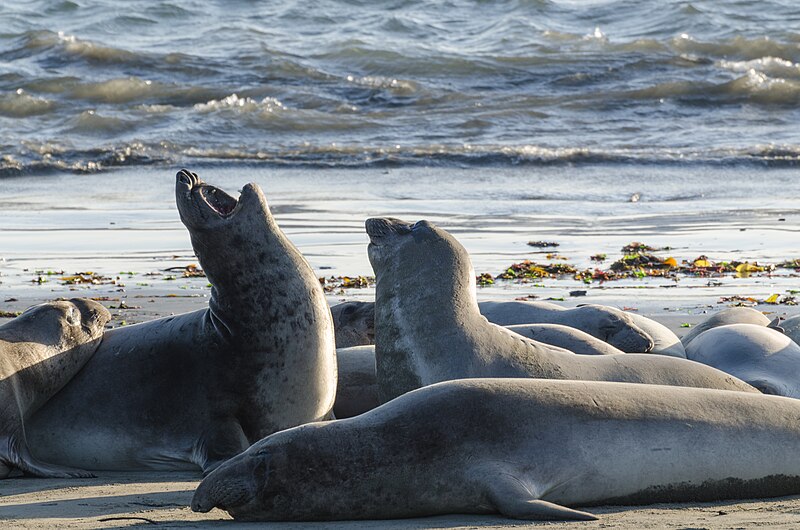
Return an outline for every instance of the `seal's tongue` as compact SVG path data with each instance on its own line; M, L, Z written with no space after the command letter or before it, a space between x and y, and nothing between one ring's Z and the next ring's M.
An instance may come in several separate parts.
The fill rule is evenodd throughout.
M402 235L410 233L412 229L412 224L395 218L371 218L366 220L365 225L366 231L369 236L372 243L379 244L383 237L393 234L397 234Z
M238 202L238 201L220 189L209 185L203 185L199 190L203 198L208 205L222 217L227 217L233 212Z

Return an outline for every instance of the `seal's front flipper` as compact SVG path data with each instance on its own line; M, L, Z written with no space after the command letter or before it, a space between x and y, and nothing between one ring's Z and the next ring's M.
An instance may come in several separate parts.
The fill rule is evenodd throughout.
M193 461L200 466L205 477L222 463L244 451L251 445L246 437L240 424L236 419L231 418L219 422L205 432L198 441L195 448Z
M489 487L489 497L497 510L502 515L513 518L531 520L577 520L586 521L599 519L593 514L572 509L553 503L535 498L527 487L518 479L512 475L504 473L497 476Z
M10 474L11 468L17 468L25 474L43 478L93 478L97 476L84 470L42 462L34 457L29 451L26 442L13 436L3 441L3 448L8 450L7 454L0 455L0 478L5 478ZM7 470L4 477L2 471Z

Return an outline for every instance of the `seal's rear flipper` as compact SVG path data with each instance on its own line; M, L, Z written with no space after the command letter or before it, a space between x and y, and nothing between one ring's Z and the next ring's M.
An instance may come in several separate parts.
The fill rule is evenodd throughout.
M517 478L507 473L495 477L495 482L489 485L489 496L494 506L500 514L511 518L531 520L577 520L586 521L599 519L594 515L590 513L576 510L546 501L534 498L530 490Z
M775 329L775 330L785 334L785 329L780 325L785 318L781 316L778 316L770 322L767 326L768 328Z
M586 521L599 519L591 513L571 509L551 502L540 500L528 500L528 501L508 499L506 503L502 507L498 505L498 509L502 515L518 519L541 520L577 520Z

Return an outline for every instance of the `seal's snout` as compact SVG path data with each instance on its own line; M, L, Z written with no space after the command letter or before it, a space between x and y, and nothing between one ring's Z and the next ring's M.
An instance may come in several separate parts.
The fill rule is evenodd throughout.
M626 353L646 353L651 351L655 345L654 341L651 336L642 330L636 329L629 327L623 327L608 337L607 341L619 349Z
M412 229L412 224L395 218L370 218L365 221L365 225L366 231L369 236L372 243L378 244L382 238L392 234L397 234L401 235L411 233Z
M87 329L91 331L101 331L105 325L111 318L110 312L101 304L93 300L82 298L74 298L68 301L73 304L80 312L81 320L81 324Z
M201 482L194 494L191 503L191 509L196 512L205 513L216 507L225 510L230 510L246 504L250 499L250 488L244 479L222 475L218 473L212 473Z
M196 186L202 182L196 174L186 169L182 169L176 173L176 178L177 182L185 185L190 189Z

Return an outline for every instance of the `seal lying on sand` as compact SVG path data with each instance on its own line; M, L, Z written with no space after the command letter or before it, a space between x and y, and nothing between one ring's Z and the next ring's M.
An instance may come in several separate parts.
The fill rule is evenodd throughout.
M53 399L34 416L28 435L33 452L52 461L96 470L179 469L200 469L207 471L274 431L329 417L335 396L336 364L331 316L318 280L304 258L279 229L257 184L246 184L238 201L215 187L206 184L185 169L177 174L176 197L180 217L190 233L193 247L212 286L209 308L108 331L100 348L81 372Z
M376 367L381 401L385 402L415 388L446 380L475 377L535 377L539 378L619 381L738 390L756 392L752 387L720 371L682 359L649 355L619 355L585 356L527 339L488 321L479 313L475 293L475 276L467 252L451 235L426 221L420 221L414 225L395 219L368 219L365 224L370 240L368 253L376 278Z
M88 299L74 299L47 303L32 307L16 318L0 327L0 441L0 478L6 478L14 467L29 475L53 478L90 477L95 476L85 471L38 461L29 451L26 436L26 421L33 412L54 395L78 372L96 351L101 342L105 325L110 319L110 313L99 303Z
M370 302L350 301L331 306L331 310L333 321L337 348L345 348L357 346L374 344L374 303Z
M508 301L486 301L478 304L480 313L493 323L504 326L537 323L559 324L575 328L606 342L626 353L645 353L652 349L653 341L645 332L634 323L630 315L615 308L591 304L568 309L548 302Z
M761 312L751 308L745 307L730 307L716 313L694 327L685 335L680 339L685 347L700 334L715 327L733 324L750 324L762 326L770 326L770 320Z
M373 345L364 345L337 349L338 379L334 413L335 417L340 419L352 417L363 413L380 405L375 367L375 350Z
M596 338L576 328L555 324L523 324L519 325L505 326L510 331L539 342L559 347L581 355L607 355L622 354L625 353L606 342Z
M762 325L754 324L731 324L712 328L695 337L686 347L689 358L719 369L747 382L764 393L800 398L800 346L779 331Z
M519 324L521 325L504 326L516 333L539 342L566 349L578 354L603 355L624 353L621 350L576 328L557 324ZM374 344L375 329L374 318L374 302L352 301L331 306L338 348ZM349 346L339 346L344 343Z
M192 510L206 512L217 506L239 520L336 520L402 518L454 513L496 513L520 519L594 519L592 514L568 508L607 504L617 505L771 497L800 493L800 402L786 398L739 392L620 383L523 379L474 379L442 383L414 391L357 418L306 425L272 435L224 464L202 481L193 496Z
M665 326L653 319L631 312L625 312L631 319L633 323L645 332L653 341L653 346L648 353L658 355L664 355L681 358L686 358L686 354L684 346L678 336Z

